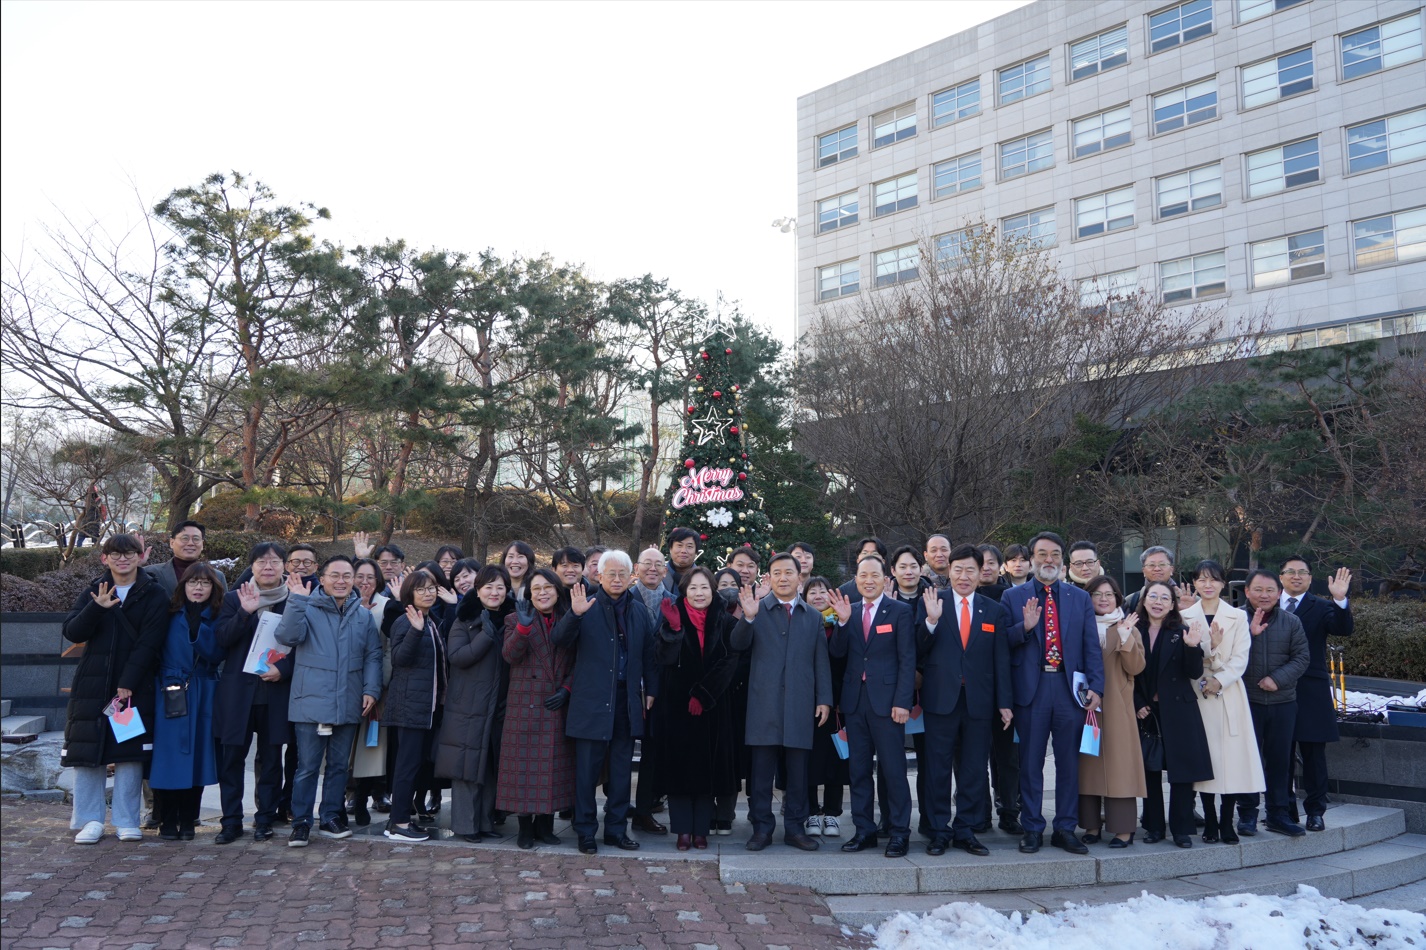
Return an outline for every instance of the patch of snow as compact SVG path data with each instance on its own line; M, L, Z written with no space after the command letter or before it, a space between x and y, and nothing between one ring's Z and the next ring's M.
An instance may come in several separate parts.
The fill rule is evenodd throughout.
M1412 696L1394 696L1388 697L1375 694L1350 691L1346 691L1346 707L1348 712L1384 712L1387 705L1412 706L1426 709L1426 688Z

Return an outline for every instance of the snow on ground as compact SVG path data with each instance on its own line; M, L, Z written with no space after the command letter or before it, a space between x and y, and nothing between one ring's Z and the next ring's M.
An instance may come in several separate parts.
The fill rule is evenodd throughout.
M1426 689L1423 689L1414 696L1381 696L1376 694L1346 691L1346 707L1349 712L1383 712L1387 705L1413 706L1426 708Z
M1158 948L1177 950L1345 950L1349 948L1377 948L1381 950L1422 950L1426 947L1426 915L1401 910L1369 909L1321 896L1316 889L1302 884L1297 894L1286 898L1243 894L1212 897L1194 901L1148 895L1107 905L1066 904L1066 909L1054 913L1008 916L975 903L951 903L925 915L899 914L875 929L876 946L885 950L930 950L966 946L981 950L1131 950Z

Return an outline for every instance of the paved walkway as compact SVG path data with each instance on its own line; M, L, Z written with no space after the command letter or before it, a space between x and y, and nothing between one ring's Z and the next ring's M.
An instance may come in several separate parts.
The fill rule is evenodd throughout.
M194 842L164 842L149 832L142 843L119 843L111 834L93 848L73 845L66 805L6 801L0 811L0 924L6 949L70 948L297 947L323 948L499 946L521 948L682 946L724 950L865 947L869 942L835 924L822 898L807 890L788 886L720 884L716 862L580 855L571 848L527 852L450 843L406 845L359 836L339 842L315 837L307 849L288 849L283 834L261 845L247 837L230 846L214 845L212 825L204 825Z

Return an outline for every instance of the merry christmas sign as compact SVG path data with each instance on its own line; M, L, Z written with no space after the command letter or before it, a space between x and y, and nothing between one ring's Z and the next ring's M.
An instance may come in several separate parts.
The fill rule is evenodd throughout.
M739 501L744 498L744 490L734 483L734 472L732 468L706 466L702 468L692 469L680 479L678 488L673 495L670 503L673 509L681 509L693 505Z

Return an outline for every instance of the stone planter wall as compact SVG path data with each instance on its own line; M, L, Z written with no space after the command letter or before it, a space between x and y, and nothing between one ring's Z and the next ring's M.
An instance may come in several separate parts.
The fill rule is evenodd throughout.
M1340 724L1341 740L1327 745L1330 798L1335 801L1401 808L1405 814L1408 833L1426 834L1426 728L1367 723L1344 722Z
M63 730L69 688L79 657L62 657L62 652L71 645L64 640L61 631L65 613L12 613L0 614L0 698L11 701L11 715L44 716L47 731Z

